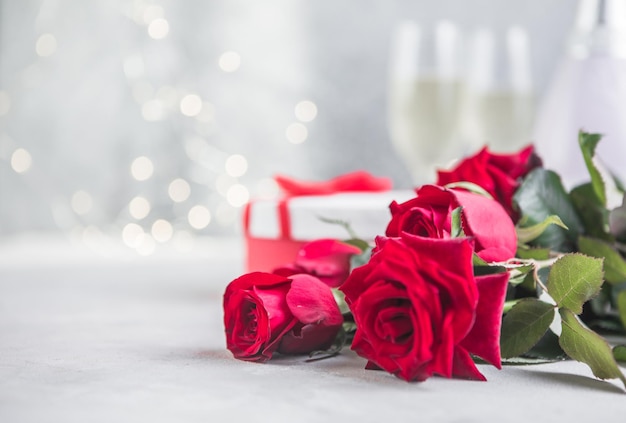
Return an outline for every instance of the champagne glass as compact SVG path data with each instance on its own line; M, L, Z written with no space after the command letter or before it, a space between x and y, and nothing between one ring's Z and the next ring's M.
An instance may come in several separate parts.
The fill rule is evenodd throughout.
M521 27L509 27L502 37L496 31L484 28L477 30L471 38L468 77L468 88L464 109L463 132L474 149L486 144L495 152L514 152L530 142L534 113L534 103L527 34Z
M464 153L459 135L459 127L463 86L459 70L459 34L455 25L448 21L441 21L429 28L411 21L406 21L397 25L392 42L389 76L388 107L388 122L392 145L409 170L413 184L435 183L435 169L446 164Z

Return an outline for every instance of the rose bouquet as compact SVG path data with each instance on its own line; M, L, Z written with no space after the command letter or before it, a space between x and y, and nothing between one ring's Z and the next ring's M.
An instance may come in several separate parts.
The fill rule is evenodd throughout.
M390 203L390 220L372 244L352 235L348 222L333 222L347 226L347 240L319 239L304 246L292 261L270 272L252 272L233 280L224 294L224 323L228 350L238 359L260 362L268 361L274 354L307 354L315 358L332 357L348 345L366 360L366 369L381 369L408 381L422 381L434 375L485 381L475 362L488 363L498 368L507 363L539 363L569 358L586 363L598 378L626 380L617 363L626 360L626 345L610 346L602 335L626 333L626 208L623 185L601 165L594 152L601 136L580 132L579 145L589 171L589 182L567 192L557 174L545 168L531 145L515 154L494 154L486 148L460 161L453 169L439 171L436 184L420 186L409 201Z

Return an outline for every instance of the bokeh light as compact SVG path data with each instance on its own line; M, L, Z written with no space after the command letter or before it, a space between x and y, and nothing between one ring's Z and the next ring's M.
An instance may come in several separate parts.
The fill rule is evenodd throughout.
M244 175L247 171L248 167L248 163L247 159L243 156L238 154L233 154L226 159L225 165L225 169L227 174L233 177L239 177Z
M188 215L188 221L191 227L195 229L202 229L208 226L211 220L211 214L209 209L204 206L200 205L196 205L189 210Z
M315 119L317 115L317 106L311 101L306 100L298 103L295 107L294 113L297 119L302 122L309 122Z
M189 183L185 180L181 178L177 178L171 182L168 187L168 194L171 200L175 202L184 202L190 196L191 190Z
M291 123L287 128L285 134L287 139L290 143L297 144L303 143L307 139L308 135L308 131L306 127L301 123Z
M84 215L88 213L92 209L93 205L93 200L91 195L87 192L83 190L80 190L75 192L72 196L71 201L71 207L74 212L79 215Z
M18 173L25 173L31 168L32 164L32 159L31 155L27 150L22 148L18 148L12 153L11 158L11 166L14 171Z
M241 64L241 58L239 54L233 51L227 51L222 54L219 59L219 66L222 71L229 73L234 72L238 70Z
M129 212L132 217L138 220L140 220L144 218L150 213L151 209L151 205L148 199L141 196L137 196L130 201L129 206Z
M191 117L197 116L202 110L203 105L202 100L198 95L193 94L189 94L184 96L180 102L180 110L183 115Z
M122 239L124 243L128 246L132 248L138 247L141 242L141 238L145 233L142 227L135 223L129 223L124 226L122 233Z
M43 34L37 39L35 49L38 56L43 57L48 57L52 55L56 52L57 48L57 41L54 35L48 33Z
M148 158L144 156L140 156L133 161L131 165L131 173L134 178L139 181L143 181L148 179L153 175L154 167L152 161Z
M151 38L158 40L165 38L169 32L169 24L167 20L163 18L158 18L153 20L152 20L148 26L148 33Z
M162 219L158 219L152 224L151 231L152 236L155 241L163 243L168 241L172 238L173 232L173 228L170 222L166 220Z
M250 198L248 189L244 186L240 184L234 184L228 189L226 197L229 204L235 207L240 207L244 205L248 202Z

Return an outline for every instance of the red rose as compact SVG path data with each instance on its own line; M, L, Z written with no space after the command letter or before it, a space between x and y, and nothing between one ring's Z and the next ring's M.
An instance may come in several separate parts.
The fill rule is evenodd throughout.
M500 204L489 198L462 190L444 188L432 185L426 185L417 190L417 197L400 204L393 202L390 206L392 217L385 234L390 237L396 237L405 232L425 237L447 239L451 237L451 214L457 207L462 207L462 228L466 236L474 238L476 254L487 262L500 261L505 261L515 256L517 245L517 237L514 225L512 221Z
M235 357L242 360L264 362L270 359L274 352L289 354L300 354L329 348L342 325L343 319L330 288L313 276L304 274L287 277L268 273L254 272L242 276L232 281L227 287L223 298L224 319L227 347Z
M285 276L301 273L305 273L315 276L331 287L338 287L343 283L350 273L350 259L353 255L362 253L358 247L332 239L318 239L304 245L299 251L294 263L283 266L274 270L273 273Z
M471 239L463 238L441 240L402 233L400 238L379 238L374 252L368 264L355 269L341 288L355 318L357 329L351 348L369 361L367 368L381 368L407 381L422 381L433 375L481 380L486 380L475 366L470 354L478 356L497 367L501 367L499 344L501 316L508 279L508 273L477 277L473 276Z
M513 220L518 220L518 214L513 205L513 196L520 184L520 179L527 175L531 170L542 165L542 161L534 151L534 147L531 145L513 154L494 154L485 147L475 155L464 159L453 170L439 170L437 184L442 186L450 183L463 181L475 183L480 186L493 196L506 210Z

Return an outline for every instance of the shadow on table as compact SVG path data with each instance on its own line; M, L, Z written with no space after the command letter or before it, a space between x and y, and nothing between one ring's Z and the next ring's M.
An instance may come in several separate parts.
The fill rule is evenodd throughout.
M556 372L536 371L532 370L526 372L529 378L541 379L546 382L557 383L570 387L574 387L589 390L587 389L592 389L609 393L614 393L624 395L626 391L610 382L582 375Z

